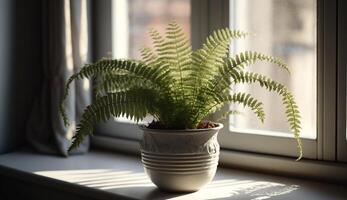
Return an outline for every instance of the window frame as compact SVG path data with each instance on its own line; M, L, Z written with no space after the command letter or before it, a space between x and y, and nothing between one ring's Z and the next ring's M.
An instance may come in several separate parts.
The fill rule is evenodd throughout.
M304 158L331 161L336 161L337 152L336 135L336 127L337 111L336 106L337 100L336 86L337 74L337 65L336 60L337 38L336 34L337 28L337 1L317 0L317 94L317 137L315 140L303 138ZM234 150L285 156L296 157L297 155L295 139L264 135L246 134L238 132L233 132L223 129L219 137L221 146L227 149ZM195 2L200 8L199 13L209 13L203 17L200 16L201 24L205 23L206 25L200 25L201 28L192 28L194 36L200 32L201 36L205 36L214 29L229 26L229 0L212 1L208 0ZM195 41L195 44L203 42L201 41ZM225 107L225 110L229 108Z
M111 56L113 44L112 39L112 29L113 31L112 22L112 0L105 0L101 1L92 1L92 10L93 20L92 22L93 30L99 30L92 33L93 41L93 45L94 49L93 54L93 61L98 60L106 56ZM110 120L104 123L101 123L95 126L95 133L94 137L100 136L104 136L114 138L129 140L138 141L141 137L141 133L136 124L126 123L120 123ZM130 131L133 134L129 134Z
M335 0L317 0L317 68L317 140L303 139L304 151L304 155L307 159L331 161L347 161L347 142L339 142L341 137L346 137L346 111L346 89L346 71L345 60L340 56L338 62L336 54L346 55L346 39L342 37L346 31L346 27L338 29L337 18L342 19L346 19L346 15L342 10L342 6L346 9L346 2ZM219 137L223 150L229 150L248 153L252 152L263 155L270 155L296 157L297 155L295 140L291 139L272 136L265 136L234 133L238 136L230 139L230 134L227 130L223 130ZM196 49L210 32L218 28L229 26L229 0L191 0L191 22L192 46ZM112 51L111 35L112 31L111 20L112 13L111 6L112 0L106 0L102 1L93 1L93 12L94 16L93 21L94 30L100 30L94 32L93 37L94 53L93 60L97 60L108 54ZM141 132L137 129L135 124L129 124L123 123L119 127L119 123L110 122L96 126L95 137L99 136L136 141L139 141L141 137ZM337 47L337 39L344 41L342 46ZM342 26L342 20L339 20L339 26ZM337 5L339 2L339 12L337 12ZM268 145L260 145L261 142ZM129 135L129 131L134 132ZM330 88L336 88L337 85L337 90ZM100 142L97 146L101 146Z

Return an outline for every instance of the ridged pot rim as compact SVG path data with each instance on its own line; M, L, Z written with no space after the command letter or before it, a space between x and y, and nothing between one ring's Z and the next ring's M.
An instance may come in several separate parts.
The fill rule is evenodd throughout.
M216 163L218 163L218 160L213 160L198 162L165 162L160 162L152 161L144 159L141 159L141 162L145 164L160 166L168 166L179 167L196 166L207 166Z
M219 159L219 156L217 156L206 158L184 159L186 158L182 159L178 159L166 158L155 158L146 156L142 156L140 157L148 160L159 161L167 161L171 162L182 161L186 162L187 161L196 162L200 162L212 160Z
M169 153L153 153L148 151L142 150L141 151L141 156L142 156L155 159L169 159L176 160L185 159L183 160L190 159L195 159L193 160L200 159L205 159L219 157L219 152L211 154L203 153L197 154L199 153L173 153L175 154Z
M143 166L148 169L150 169L162 171L179 172L196 171L202 171L216 168L218 165L218 163L212 164L207 166L193 167L178 168L176 167L167 167L161 166L163 167L157 166L152 166L148 164L144 164L143 162Z
M152 133L157 133L161 134L166 133L186 134L189 133L191 134L205 132L214 131L218 131L224 127L225 126L221 123L219 123L213 122L213 123L218 125L218 126L213 128L197 129L155 129L147 128L146 125L142 124L143 125L139 125L139 128L144 131L148 131Z
M214 172L217 170L217 166L214 168L206 169L202 170L198 170L180 171L173 171L161 170L148 168L144 167L145 170L152 174L153 173L159 174L163 174L167 175L168 174L178 176L182 175L184 176L194 174L210 174L212 172L216 173Z

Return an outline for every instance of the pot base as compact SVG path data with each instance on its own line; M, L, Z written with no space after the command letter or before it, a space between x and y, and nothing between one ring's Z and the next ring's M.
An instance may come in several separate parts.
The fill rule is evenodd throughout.
M175 172L169 172L144 168L146 173L147 173L153 183L161 190L169 192L182 193L196 192L202 187L211 181L215 175L217 168L212 168L208 170L202 171L194 171L185 173Z

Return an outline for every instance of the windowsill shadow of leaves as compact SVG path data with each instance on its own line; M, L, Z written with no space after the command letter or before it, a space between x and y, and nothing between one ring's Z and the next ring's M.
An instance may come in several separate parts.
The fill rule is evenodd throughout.
M298 185L287 185L279 183L263 181L243 180L231 179L229 180L218 180L214 181L198 192L179 196L177 197L170 198L170 200L190 199L209 200L221 200L225 199L246 200L257 200L272 199L277 196L280 199L281 196L286 195L300 188Z
M52 171L45 171L37 172L37 174L45 175L51 177L84 186L111 192L128 194L129 193L138 193L146 199L161 199L180 200L187 199L192 200L196 199L201 200L221 200L225 199L250 200L257 200L272 199L276 196L279 200L283 195L287 195L292 192L299 189L299 186L295 185L289 185L268 181L259 181L248 179L225 179L215 180L199 191L192 193L169 193L161 191L152 183L144 172L128 170L108 170L99 169L97 170L74 170Z

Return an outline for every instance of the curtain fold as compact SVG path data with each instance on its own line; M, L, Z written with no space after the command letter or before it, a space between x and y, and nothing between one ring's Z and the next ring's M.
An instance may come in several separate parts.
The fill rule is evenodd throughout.
M76 124L79 122L84 109L91 102L90 81L86 80L77 81L71 84L70 94L64 103L67 114L70 120L70 127L65 127L59 114L58 110L63 94L66 80L74 73L79 71L84 64L90 62L90 35L88 29L89 24L88 17L89 17L88 0L56 0L52 1L43 1L42 9L43 45L43 52L44 82L42 88L41 96L37 100L34 106L27 125L27 138L30 144L39 152L67 156L68 154L67 149L71 143L71 139L74 133ZM88 152L89 146L89 137L79 147L71 152L72 154Z

